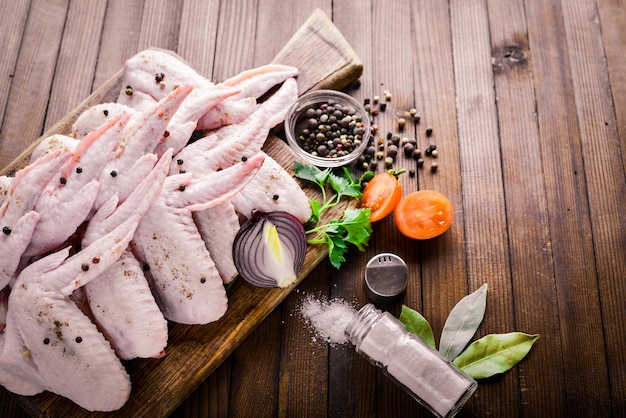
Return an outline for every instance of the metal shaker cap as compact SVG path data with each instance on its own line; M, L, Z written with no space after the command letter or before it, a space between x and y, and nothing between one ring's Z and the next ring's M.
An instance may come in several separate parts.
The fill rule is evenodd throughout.
M369 260L366 266L364 283L366 293L372 301L380 303L391 302L396 300L403 296L406 290L408 279L408 269L405 262L398 256L392 253L380 253Z

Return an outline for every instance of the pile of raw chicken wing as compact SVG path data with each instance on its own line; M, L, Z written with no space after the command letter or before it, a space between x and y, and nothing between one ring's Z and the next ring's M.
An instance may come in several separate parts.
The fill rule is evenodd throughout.
M30 164L10 177L0 177L0 385L17 394L30 396L46 390L64 396L89 411L111 411L121 408L129 398L132 384L121 360L165 356L168 321L186 324L206 324L220 319L227 310L228 300L224 285L238 275L232 260L232 243L242 221L254 211L287 211L305 223L311 215L308 199L294 179L279 164L261 150L271 128L285 120L286 110L297 100L296 67L268 65L249 70L220 83L211 82L168 51L146 50L129 59L124 67L122 85L116 102L97 105L80 114L68 135L53 135L44 139L32 155Z

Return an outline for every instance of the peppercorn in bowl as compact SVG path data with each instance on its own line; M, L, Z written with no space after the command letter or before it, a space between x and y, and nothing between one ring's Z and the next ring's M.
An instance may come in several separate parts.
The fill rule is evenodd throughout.
M288 142L295 153L307 163L320 167L338 167L346 165L357 159L367 147L370 135L370 122L366 111L354 98L344 93L333 90L319 90L305 94L289 109L285 122L285 134Z

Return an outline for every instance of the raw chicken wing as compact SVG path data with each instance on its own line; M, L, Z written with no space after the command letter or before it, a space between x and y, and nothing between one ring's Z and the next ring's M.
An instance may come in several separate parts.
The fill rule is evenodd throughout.
M0 334L0 383L10 391L23 395L33 395L46 390L68 398L86 410L109 411L118 409L127 401L131 387L130 378L109 344L95 326L69 298L72 292L99 275L120 257L132 237L139 220L136 214L117 228L70 258L66 249L42 258L26 267L18 277L9 297L6 327L4 333Z
M192 211L201 210L224 201L240 190L258 170L264 159L262 155L256 155L232 167L201 177L192 177L191 173L174 175L167 178L162 193L143 218L132 242L133 250L141 261L149 266L149 275L153 281L152 286L165 317L175 322L187 324L204 324L215 321L223 316L227 307L227 296L221 279L191 216Z

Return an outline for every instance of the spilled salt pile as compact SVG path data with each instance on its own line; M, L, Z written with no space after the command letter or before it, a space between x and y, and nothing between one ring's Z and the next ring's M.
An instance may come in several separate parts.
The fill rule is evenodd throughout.
M348 339L345 333L345 329L357 312L349 303L340 299L324 300L326 299L317 299L311 296L307 296L300 307L300 312L306 323L312 330L317 337L331 344L340 344L347 343Z

